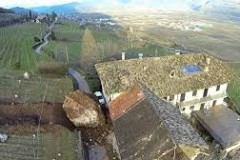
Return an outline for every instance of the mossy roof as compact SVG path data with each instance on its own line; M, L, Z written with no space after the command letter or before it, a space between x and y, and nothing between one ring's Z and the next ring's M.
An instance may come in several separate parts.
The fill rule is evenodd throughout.
M136 81L144 85L160 97L163 97L187 92L208 87L226 83L230 81L234 78L234 75L230 69L219 59L210 55L203 53L197 54L187 54L157 57L143 58L142 60L138 59L134 59L114 61L109 62L105 63L96 64L95 67L97 71L101 81L103 89L106 95L110 96L112 94L119 93L124 91L130 88L134 85ZM187 75L182 72L182 66L192 64L199 65L201 69L201 73L196 74L192 75ZM208 67L209 71L205 72L205 67ZM210 64L207 63L207 59L210 59Z

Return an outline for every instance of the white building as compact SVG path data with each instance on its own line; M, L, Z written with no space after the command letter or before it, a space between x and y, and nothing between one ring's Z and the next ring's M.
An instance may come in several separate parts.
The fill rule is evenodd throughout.
M191 91L180 94L172 95L173 96L168 96L164 98L172 104L178 107L179 107L180 112L186 115L190 115L192 111L197 111L201 110L208 109L211 107L219 105L225 105L224 99L227 97L227 89L228 83L224 83L226 84L220 84L216 86L212 86L202 89L196 89L195 91Z
M215 57L205 54L185 54L179 55L145 58L115 61L106 63L98 64L95 66L101 81L104 95L108 103L132 87L135 83L139 83L145 86L159 97L168 101L178 108L181 113L187 116L190 116L192 111L196 111L210 108L210 107L218 105L225 105L224 100L227 96L227 90L228 84L234 77L230 70L228 68L222 61Z

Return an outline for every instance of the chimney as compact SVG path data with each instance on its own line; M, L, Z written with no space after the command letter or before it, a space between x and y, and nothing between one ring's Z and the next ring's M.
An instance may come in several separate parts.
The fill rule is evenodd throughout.
M122 60L125 60L125 52L122 52Z
M138 55L140 60L144 59L143 58L143 53L139 53Z
M210 65L211 59L210 58L206 58L206 61L207 65Z
M181 54L180 50L175 50L175 55L180 55Z
M205 73L209 72L209 67L207 65L204 69L204 72L207 72Z

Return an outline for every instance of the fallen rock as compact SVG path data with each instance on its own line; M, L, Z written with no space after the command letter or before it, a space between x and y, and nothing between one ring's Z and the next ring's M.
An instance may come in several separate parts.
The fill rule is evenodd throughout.
M90 97L91 96L80 91L76 91L69 94L65 97L65 102L64 100L63 108L65 111L67 116L73 124L77 127L89 127L94 128L99 126L105 123L105 119L100 107L100 106L95 100Z

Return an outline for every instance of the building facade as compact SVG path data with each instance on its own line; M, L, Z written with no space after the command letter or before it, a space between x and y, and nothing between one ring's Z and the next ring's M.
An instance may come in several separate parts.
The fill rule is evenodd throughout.
M227 97L227 91L228 83L224 83L226 84L221 84L216 86L212 86L208 88L195 90L196 91L191 91L183 93L165 97L163 98L175 106L178 107L181 113L187 116L190 116L192 112L193 111L197 111L201 110L208 109L211 107L219 105L225 105L224 99Z

